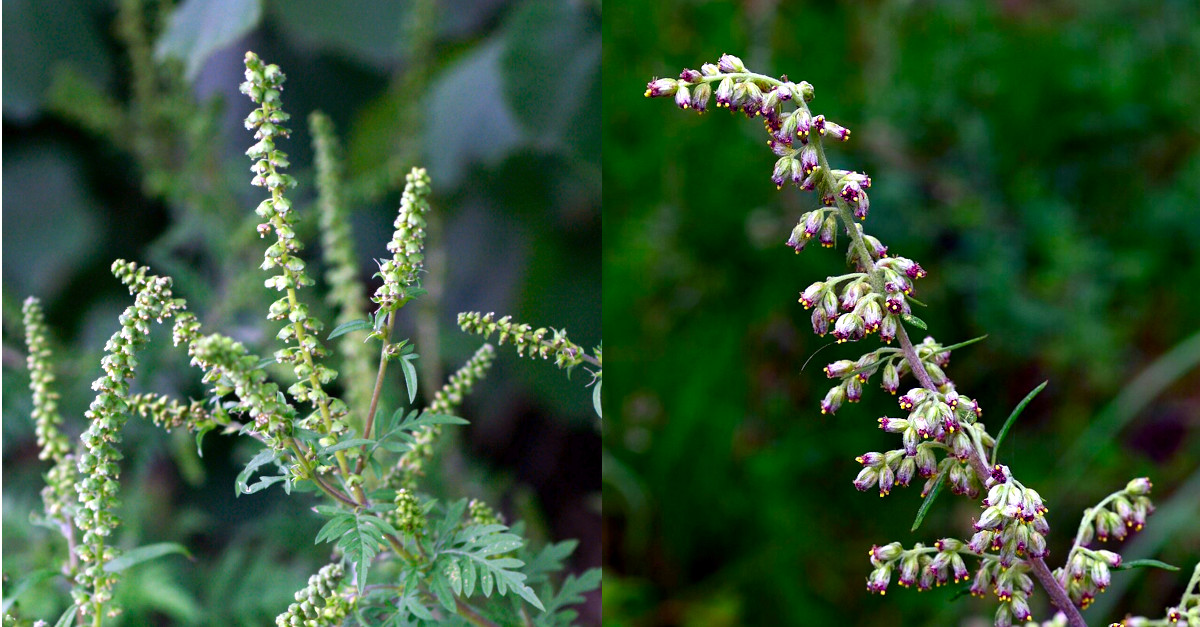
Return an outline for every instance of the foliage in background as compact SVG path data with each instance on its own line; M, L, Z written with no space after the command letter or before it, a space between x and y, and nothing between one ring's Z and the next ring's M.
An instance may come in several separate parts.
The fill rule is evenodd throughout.
M856 355L796 333L809 323L803 308L780 297L805 288L779 235L814 205L796 191L775 192L757 128L713 111L705 121L648 104L641 94L648 76L671 76L695 61L742 49L747 63L774 73L803 63L806 79L840 95L824 113L856 129L844 159L876 173L871 201L889 208L877 220L874 233L907 256L927 260L920 317L948 343L990 333L956 369L956 382L986 407L1011 407L1042 379L1052 381L1004 444L1002 454L1027 483L1053 487L1042 493L1055 512L1079 512L1108 493L1081 487L1123 484L1126 477L1153 474L1160 507L1154 526L1121 550L1125 556L1191 564L1200 554L1200 537L1194 531L1200 476L1196 468L1200 307L1195 292L1165 278L1200 270L1194 243L1200 194L1200 136L1188 94L1200 84L1192 59L1200 49L1193 5L1057 3L1042 5L983 3L753 4L666 2L651 7L610 2L605 21L605 308L610 366L605 441L605 620L614 624L741 624L745 623L944 624L972 600L948 601L954 591L928 591L946 604L911 595L863 600L861 547L884 542L915 508L915 493L881 503L835 487L855 474L862 432L811 409L825 391L819 365ZM1169 572L1142 572L1115 583L1091 611L1151 615L1181 597L1183 583ZM927 525L965 524L976 511L964 506L930 513ZM881 416L896 410L883 399L865 398L863 413ZM839 259L813 259L808 272L837 274ZM1071 537L1050 535L1050 556L1065 555Z
M589 5L540 2L481 5L470 10L430 3L364 3L357 12L269 2L225 2L243 21L213 20L200 2L105 4L80 1L72 13L27 4L6 13L5 171L5 506L5 575L24 574L59 550L50 532L28 524L45 465L37 462L19 347L19 294L33 293L45 300L50 326L61 333L60 407L74 438L103 343L124 300L104 261L120 255L144 261L176 279L174 288L207 325L225 329L255 353L274 341L259 322L270 301L255 271L254 196L245 185L242 97L234 93L241 49L257 47L305 77L286 93L292 110L324 109L348 135L343 201L352 268L364 283L377 268L370 257L388 239L403 176L418 159L430 164L439 206L454 208L431 219L425 296L396 325L420 346L420 379L437 381L478 346L454 325L453 311L487 306L573 330L577 338L598 338L598 152L599 17ZM329 555L311 544L320 522L295 504L266 492L234 502L227 488L254 451L208 436L201 461L194 439L179 431L165 437L146 422L126 425L121 548L169 540L191 547L197 563L164 560L133 567L116 593L131 620L257 625L274 617ZM550 367L516 364L516 355L500 354L495 371L468 407L478 419L459 445L450 444L429 469L430 491L455 498L486 496L513 518L525 518L532 538L581 537L584 541L573 569L596 563L599 550L595 523L596 457L566 452L599 447L589 389L562 383ZM179 398L203 396L186 357L154 340L140 358L138 388ZM317 222L309 185L296 192L297 236L330 250L340 247ZM552 112L533 100L530 82L548 76L577 86ZM39 581L20 598L24 615L49 615L64 598ZM314 177L308 134L299 128L289 143L293 172L303 182ZM386 387L381 405L395 409L406 394L402 377ZM10 62L41 59L44 75L11 71ZM313 299L312 314L332 321L339 305ZM251 592L234 584L251 576L265 583ZM472 136L461 135L465 116L473 116ZM593 602L584 610L585 622L598 620ZM426 384L420 391L429 402L438 386ZM476 88L470 99L458 88L464 81ZM565 40L594 44L561 50Z

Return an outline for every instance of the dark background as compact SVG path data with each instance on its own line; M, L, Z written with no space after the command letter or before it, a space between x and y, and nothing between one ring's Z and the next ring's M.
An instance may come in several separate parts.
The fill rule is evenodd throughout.
M898 446L873 420L900 411L874 378L860 403L823 417L817 406L829 386L820 369L834 359L855 357L878 344L830 346L802 365L832 339L814 337L797 295L808 283L842 271L844 252L811 247L798 256L783 244L798 216L817 204L812 196L770 184L773 162L761 124L714 108L702 116L642 96L647 81L737 53L752 70L814 84L813 110L853 129L852 140L829 149L834 166L868 171L874 180L868 231L930 272L916 287L930 333L947 345L987 333L988 340L957 352L948 371L962 392L979 399L994 434L1017 402L1044 379L1051 383L1025 411L1003 446L1001 459L1049 501L1051 566L1061 563L1083 510L1136 476L1152 476L1159 510L1145 530L1122 548L1127 559L1152 557L1181 566L1181 573L1147 570L1115 573L1113 585L1084 616L1105 625L1129 611L1157 618L1177 599L1200 555L1200 293L1196 288L1200 234L1200 10L1194 2L709 2L670 0L653 3L609 1L604 21L604 312L608 362L604 481L604 619L612 625L987 625L997 604L955 596L957 585L919 594L894 586L884 598L866 593L867 549L897 539L906 545L966 534L978 504L943 497L917 533L908 532L919 504L919 486L883 498L853 490L857 454ZM1047 620L1044 592L1038 591L1034 615Z
M386 257L405 171L424 164L432 177L441 237L431 243L446 260L442 295L431 311L438 329L416 348L423 358L422 391L430 393L484 341L459 331L454 321L459 310L497 311L531 323L562 328L588 349L600 343L599 2L289 2L237 0L183 2L178 9L156 2L87 0L47 3L17 0L4 3L3 186L4 438L3 572L9 577L62 562L62 539L29 523L47 465L36 459L19 305L28 294L42 298L56 342L65 431L79 434L104 345L129 297L108 271L112 259L126 256L172 277L208 330L231 334L259 354L273 352L275 323L266 323L267 294L252 211L264 193L251 185L246 149L253 141L241 122L253 106L239 91L243 53L250 48L288 75L283 97L294 134L282 146L300 186L290 194L300 213L307 258L317 261L320 251L307 116L316 109L330 114L342 139L361 279L374 289L375 258ZM285 498L279 489L234 499L233 480L256 446L209 433L201 460L189 433L164 434L142 420L131 420L125 430L120 547L179 541L196 553L196 563L168 557L132 570L118 591L129 624L266 624L285 608L310 574L329 559L329 547L311 544L321 520L307 511L311 497ZM572 571L599 565L600 435L584 371L568 379L550 363L521 360L506 345L488 377L460 412L474 424L460 431L431 480L443 498L482 497L499 506L509 521L525 519L535 545L578 537ZM137 389L201 398L198 373L161 330L141 359ZM54 620L69 598L48 582L22 596L23 615ZM128 32L139 20L153 35L139 57L161 68L150 88L130 58ZM318 285L301 296L325 318L323 265L309 261ZM415 336L417 303L405 309L394 338ZM395 409L404 389L394 368L384 406ZM600 620L597 596L583 614L593 624Z

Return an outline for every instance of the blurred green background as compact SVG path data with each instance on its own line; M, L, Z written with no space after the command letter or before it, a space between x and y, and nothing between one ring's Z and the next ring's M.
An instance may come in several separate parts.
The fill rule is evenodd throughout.
M104 345L129 297L108 271L112 259L126 256L169 276L208 328L232 335L258 354L275 350L260 264L263 246L253 230L262 190L251 186L246 149L253 141L241 123L253 105L237 91L246 49L281 67L288 77L283 98L294 134L281 148L290 154L308 259L320 255L308 113L318 109L332 116L345 150L346 190L362 280L374 287L375 258L386 256L405 171L425 164L434 182L435 237L426 283L440 283L440 291L405 309L394 337L416 337L427 395L483 342L458 330L454 316L462 310L496 311L535 324L569 329L572 338L589 348L600 343L600 10L598 2L505 1L340 2L253 0L71 0L53 3L5 0L3 24L3 323L3 571L7 579L61 562L62 539L30 523L47 465L36 459L19 305L28 294L43 299L55 338L67 433L79 434ZM256 446L209 434L200 460L192 437L131 420L125 431L121 548L163 541L182 542L198 556L194 563L171 557L134 569L117 594L127 609L125 624L270 624L312 572L328 561L330 547L311 544L321 520L309 511L310 497L285 498L279 489L234 499L233 480ZM525 519L536 544L578 537L572 572L600 564L600 435L585 372L568 380L550 363L521 360L503 346L498 361L461 413L472 422L443 453L434 488L447 498L484 497L512 520ZM141 361L137 390L203 398L198 373L160 330ZM48 581L21 596L22 615L53 620L69 600L64 588ZM328 321L322 265L314 265L319 286L302 297ZM383 405L395 409L404 390L398 373L394 376ZM581 610L587 624L599 622L599 596Z
M917 534L908 532L919 504L919 489L898 490L885 500L853 490L857 454L898 446L873 420L900 411L874 378L861 403L822 417L817 405L829 386L821 366L863 353L860 345L831 346L805 362L832 340L813 336L797 294L811 282L841 271L844 254L811 247L798 256L783 244L800 214L816 206L814 197L770 184L773 162L761 124L711 107L703 117L642 96L647 81L735 53L753 70L815 85L814 111L854 129L851 141L831 147L833 166L864 170L874 178L868 231L930 271L916 288L930 332L947 345L987 333L990 339L958 352L948 371L960 390L979 399L994 433L1015 404L1040 381L1050 381L1003 444L1002 459L1049 500L1051 565L1064 556L1083 509L1138 475L1152 476L1159 510L1145 531L1123 547L1127 558L1154 557L1183 567L1184 572L1124 571L1085 616L1100 625L1130 612L1158 617L1179 595L1200 554L1200 297L1194 283L1200 264L1200 9L1194 1L1043 2L719 2L668 0L655 3L609 1L604 20L604 315L608 363L604 479L604 622L613 625L989 625L995 603L954 597L956 588L871 596L865 590L870 545L964 535L977 504L943 497ZM1044 593L1036 593L1036 616L1046 619Z

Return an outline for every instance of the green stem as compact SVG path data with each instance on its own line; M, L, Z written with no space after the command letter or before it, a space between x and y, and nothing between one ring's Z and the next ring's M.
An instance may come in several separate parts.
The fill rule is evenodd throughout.
M385 331L376 381L365 422L363 437L370 438L374 425L374 421L383 387L387 365L387 349L394 327L396 310L387 314L388 318ZM366 445L364 445L356 466L356 474L361 474L365 464L366 456Z

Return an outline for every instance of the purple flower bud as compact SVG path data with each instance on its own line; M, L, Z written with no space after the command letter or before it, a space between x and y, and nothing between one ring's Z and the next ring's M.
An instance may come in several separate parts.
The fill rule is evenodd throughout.
M889 465L883 464L879 470L879 477L878 481L880 498L888 495L895 482L895 474Z
M877 483L879 476L879 470L873 467L864 467L858 474L853 483L856 489L864 492L870 489Z
M1108 566L1103 560L1092 560L1089 574L1092 581L1099 589L1102 593L1111 583L1111 574Z
M897 542L893 542L883 546L873 546L869 553L873 563L875 562L884 563L893 561L903 553L903 549L901 543Z
M880 336L880 340L889 344L895 339L898 325L897 316L889 315L884 317L879 330Z
M804 229L803 224L797 224L793 229L786 243L787 246L792 247L798 254L812 237Z
M722 107L729 108L732 101L734 89L734 80L726 76L720 83L715 91L715 99L718 107Z
M799 301L807 310L815 304L827 287L824 282L818 281L808 286L801 294Z
M745 95L742 104L742 109L748 118L753 118L759 114L762 108L763 94L760 87L755 83L751 81L743 82Z
M775 139L779 142L789 146L793 144L795 137L795 131L797 120L795 113L785 113L782 116L779 128L774 135Z
M825 366L824 371L828 378L842 378L855 369L855 361L845 359L836 361Z
M867 583L868 592L884 594L890 582L892 567L891 563L885 563L872 571Z
M790 173L794 159L790 156L782 156L776 163L771 178L772 182L776 185L777 189L781 189L786 179ZM788 245L792 245L790 239Z
M883 464L885 460L885 455L878 452L869 452L855 458L856 461L866 467L873 467L877 468Z
M1134 496L1145 496L1149 494L1152 488L1152 484L1149 478L1145 477L1141 477L1130 481L1125 488L1125 492Z
M888 361L884 366L881 385L885 390L892 394L896 393L899 387L899 376L898 371L893 361ZM863 320L867 321L865 315Z
M803 175L803 180L797 183L801 190L806 191L813 191L821 175L821 169L819 166L805 175L799 161L797 161L797 166L794 170L794 181L797 176Z
M733 55L724 54L719 58L718 67L722 73L741 73L747 71L741 59Z
M916 583L920 562L920 555L916 553L910 553L905 555L901 559L900 568L901 570L898 582L902 587L909 587Z
M811 318L814 334L820 336L824 336L828 331L828 316L823 308L816 308L813 312Z
M718 65L711 63L704 63L701 67L701 74L706 77L710 76L714 76L720 73Z
M825 216L825 210L817 210L809 212L802 217L804 224L804 228L806 233L811 236L816 234L820 229Z
M881 429L889 433L900 433L909 427L909 420L901 418L879 417L878 422Z
M859 377L852 377L847 379L844 385L846 386L846 397L849 402L858 402L861 400L862 390L862 386L863 380Z
M871 298L860 302L856 310L863 318L866 332L871 333L879 330L884 316L882 308L879 303L877 298Z
M932 446L917 446L915 456L918 473L923 477L934 477L937 467L937 460Z
M818 165L818 158L817 153L814 147L810 145L806 145L800 150L799 157L802 169L805 174L811 173Z
M972 596L983 598L991 591L992 585L992 573L991 569L981 567L977 572L975 578L969 591Z
M870 252L872 257L878 258L887 257L888 255L888 247L883 245L882 241L878 240L874 235L863 234L863 244L866 244L866 249Z
M823 291L820 305L831 319L838 315L838 300L832 289Z
M645 97L660 97L673 95L677 92L678 83L675 79L667 78L662 78L652 81L647 84L647 89L645 93Z
M1038 558L1047 556L1048 551L1044 535L1034 530L1030 532L1028 545L1026 549L1030 556Z
M693 69L683 69L679 76L680 81L692 84L700 83L702 77L701 73Z
M1012 616L1017 622L1024 623L1030 620L1032 615L1025 595L1015 595L1010 603Z
M834 246L837 223L836 217L832 213L825 221L819 236L819 241L823 247L830 248Z
M794 87L794 97L802 98L805 102L809 102L814 98L815 92L813 86L806 81L802 81Z
M885 306L890 313L898 315L910 313L912 311L902 293L893 293L888 296L886 301Z
M858 203L859 199L865 194L858 182L854 181L844 181L840 189L839 194L843 200L852 206Z
M834 414L841 406L845 399L845 390L843 386L839 385L832 388L821 402L821 410L822 414Z
M901 462L896 474L896 484L903 486L908 486L916 472L916 465L914 457L907 455Z
M988 550L992 546L994 533L987 530L981 530L974 533L971 539L966 546L968 550L977 553L982 553Z
M841 300L841 307L843 311L852 311L858 303L859 299L865 294L870 293L870 287L866 280L862 279L858 279L850 283L844 288Z
M680 84L675 92L675 102L678 107L685 110L691 107L691 93L688 87L684 84Z
M861 221L865 221L869 212L870 204L868 195L864 192L862 192L858 202L855 204L853 214L855 218Z
M839 343L849 341L857 341L863 337L865 325L861 317L854 312L841 314L836 321L833 334Z
M850 134L850 130L835 123L825 120L821 126L821 132L823 136L828 136L839 141L848 141Z
M708 102L712 94L712 86L708 83L701 83L694 88L691 103L692 108L698 113L702 114L706 111Z
M920 577L917 584L918 591L924 591L929 590L934 586L936 574L932 569L927 567L921 570Z

